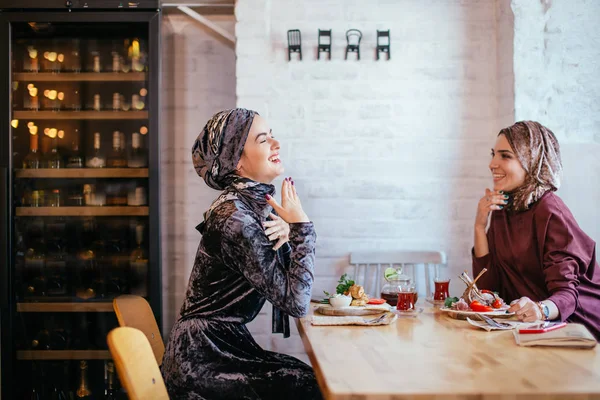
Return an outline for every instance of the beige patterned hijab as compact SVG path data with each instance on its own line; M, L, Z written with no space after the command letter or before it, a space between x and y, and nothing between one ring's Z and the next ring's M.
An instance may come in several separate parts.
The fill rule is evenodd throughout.
M557 191L560 186L560 176L562 169L559 144L553 132L536 121L520 121L507 128L501 130L498 135L505 135L517 158L527 174L523 185L509 194L512 200L508 208L517 211L527 210L531 204L536 202L546 191Z

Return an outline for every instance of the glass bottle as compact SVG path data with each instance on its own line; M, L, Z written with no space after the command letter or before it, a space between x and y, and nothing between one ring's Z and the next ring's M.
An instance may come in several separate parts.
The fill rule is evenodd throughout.
M41 157L38 151L38 142L39 138L37 134L35 135L30 135L30 150L26 157L24 158L23 163L23 168L28 169L36 169L41 168Z
M115 372L114 363L110 361L105 361L105 369L104 373L105 381L104 400L117 400L117 391L115 388Z
M46 260L45 245L43 239L39 238L32 241L32 245L27 250L25 254L25 272L24 270L26 289L26 295L30 297L38 297L46 295L46 287L45 266Z
M144 231L144 224L137 224L135 230L136 241L137 247L131 252L129 265L130 273L130 280L131 294L137 295L142 297L147 296L147 286L148 264L149 264L148 255L143 245Z
M79 148L78 139L74 139L72 143L72 150L71 154L68 159L66 167L69 168L82 168L84 163L83 164L83 159L80 153Z
M86 167L91 168L102 168L106 166L106 161L104 155L101 151L100 146L101 141L100 140L100 133L95 131L94 136L94 140L93 151L91 155L87 159L86 163Z
M67 296L67 259L68 255L63 240L59 237L48 238L46 266L46 270L47 292L48 296Z
M128 167L133 168L140 168L147 167L148 163L147 162L147 158L145 152L141 148L141 135L135 131L132 135L132 146L131 153L128 160Z
M78 274L75 296L83 300L88 300L96 297L100 295L103 289L101 284L98 280L99 273L98 260L102 255L98 254L100 250L96 244L96 223L94 218L88 218L83 221L81 237L82 243L82 249L77 253L78 264L77 268Z
M121 133L118 131L113 131L113 147L107 158L107 166L110 168L120 168L127 167L127 159L123 150L121 146Z
M87 375L88 367L87 361L81 359L79 367L79 386L76 395L78 399L92 399L92 393L89 388Z
M62 158L58 150L58 138L52 138L52 148L46 159L46 168L58 169L63 167Z
M31 342L31 350L51 350L50 341L50 332L45 328L38 331Z

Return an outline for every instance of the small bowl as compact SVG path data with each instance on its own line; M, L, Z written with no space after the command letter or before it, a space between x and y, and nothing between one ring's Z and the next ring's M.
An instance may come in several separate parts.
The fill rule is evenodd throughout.
M346 307L350 306L352 299L350 296L340 296L336 297L333 297L329 298L329 302L332 307L337 308Z

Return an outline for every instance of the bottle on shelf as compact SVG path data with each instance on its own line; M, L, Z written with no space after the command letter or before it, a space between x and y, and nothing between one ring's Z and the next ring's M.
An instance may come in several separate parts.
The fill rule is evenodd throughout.
M115 386L115 369L113 361L105 361L104 376L105 383L104 396L104 400L118 400L118 392Z
M130 293L132 294L144 297L147 296L147 288L148 266L149 264L148 255L144 245L144 224L140 223L135 226L135 234L137 247L130 253L129 272Z
M44 328L37 332L33 339L31 343L31 350L51 350L50 341L50 332Z
M144 186L133 186L129 191L127 201L127 205L132 206L143 206L147 205L147 199L146 190Z
M92 399L92 393L89 387L88 380L88 364L86 360L81 360L79 364L79 385L77 390L76 395L78 399Z
M91 168L103 168L106 164L106 160L104 155L101 151L100 146L101 142L100 137L100 133L95 131L94 136L93 151L91 155L89 155L86 161L86 167Z
M46 163L45 168L58 169L63 167L62 157L58 150L58 138L52 138L52 144L51 149L49 153L46 158Z
M77 268L78 274L75 296L83 300L89 300L95 298L102 298L106 295L104 292L105 288L103 275L98 264L101 263L104 256L104 247L103 242L96 237L96 222L94 218L88 218L83 221L82 236L83 248L77 253L78 264Z
M118 183L112 182L106 184L106 205L111 206L124 206L128 205L128 197L127 186L122 183Z
M120 168L127 167L127 159L123 150L121 146L121 132L117 131L113 131L113 144L112 149L107 158L107 167L112 168Z
M35 73L39 72L39 66L38 51L35 46L27 46L27 53L24 59L24 70L28 72L35 72Z
M95 52L93 52L92 55L93 66L92 67L93 72L101 72L101 62L99 53Z
M121 97L120 93L116 92L113 94L112 107L113 111L120 111L121 109Z
M28 248L25 254L25 261L24 282L26 286L25 291L25 296L30 297L41 297L46 295L47 285L45 274L45 265L46 261L45 244L42 238L38 238L36 239L31 239L31 247Z
M66 296L68 292L67 289L67 262L68 254L63 241L60 237L56 237L48 239L46 265L46 276L47 296Z
M132 144L131 153L128 159L128 167L133 168L142 168L147 167L148 163L146 153L142 150L141 145L141 134L135 131L132 135Z
M70 155L67 161L67 163L66 167L69 168L82 168L84 165L83 159L80 153L78 140L77 136L72 142L72 150Z
M23 169L36 169L41 168L41 158L40 154L38 150L38 143L39 137L36 133L36 135L30 135L30 150L26 157L24 158L23 163Z
M95 111L101 111L102 107L101 106L101 99L100 94L95 94L93 97L93 102L92 109Z

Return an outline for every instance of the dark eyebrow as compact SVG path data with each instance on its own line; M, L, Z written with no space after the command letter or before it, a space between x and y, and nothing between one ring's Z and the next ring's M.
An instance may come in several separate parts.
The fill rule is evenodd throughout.
M265 137L269 132L269 134L272 133L272 129L270 129L268 133L266 132L259 133L255 138L255 142L257 142L260 137L264 135Z
M510 150L498 150L497 152L500 153L513 154ZM494 153L496 152L492 147L491 152Z

